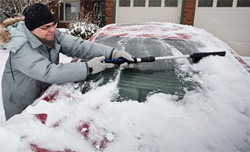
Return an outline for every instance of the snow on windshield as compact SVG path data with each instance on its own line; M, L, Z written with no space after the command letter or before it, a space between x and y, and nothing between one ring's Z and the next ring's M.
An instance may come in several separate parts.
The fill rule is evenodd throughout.
M105 151L109 152L126 151L152 152L163 151L243 151L245 152L250 150L250 75L234 57L229 53L225 57L211 56L205 58L196 64L183 64L181 69L188 72L190 70L195 71L190 78L200 83L203 86L193 90L187 91L183 99L177 102L176 96L168 94L158 93L152 95L147 98L146 102L142 103L132 100L128 100L121 102L111 102L118 92L119 73L117 74L116 79L100 87L97 87L84 94L80 92L75 84L53 85L44 96L57 90L60 89L57 98L51 102L45 102L42 97L26 109L23 113L12 118L6 123L1 124L0 129L0 151L34 151L38 149L57 151ZM220 48L223 49L228 48L225 44L217 43L211 44L205 41L207 51ZM42 122L36 118L33 114L47 114L46 122ZM206 36L201 35L200 41L208 40ZM190 29L188 27L184 32L188 33ZM3 54L1 49L0 54Z

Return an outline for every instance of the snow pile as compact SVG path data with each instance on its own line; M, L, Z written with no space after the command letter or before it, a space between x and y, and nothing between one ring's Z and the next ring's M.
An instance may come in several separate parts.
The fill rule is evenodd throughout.
M0 147L1 151L86 151L103 151L112 152L123 151L130 152L134 151L143 152L174 151L241 151L246 152L250 150L250 75L234 57L229 52L225 57L213 56L205 58L196 64L185 64L180 68L184 71L194 71L190 78L199 83L201 87L187 92L183 99L177 102L175 96L169 94L157 93L147 98L147 102L141 103L135 101L129 100L121 102L112 102L118 91L119 71L114 81L90 91L85 94L81 94L76 84L54 85L39 99L32 105L27 108L22 114L15 116L7 122L0 125ZM224 49L228 47L223 44L215 44L204 47L208 50L216 48ZM182 29L185 33L190 29ZM200 40L206 39L205 35ZM45 100L51 100L49 103ZM3 54L2 49L0 53Z

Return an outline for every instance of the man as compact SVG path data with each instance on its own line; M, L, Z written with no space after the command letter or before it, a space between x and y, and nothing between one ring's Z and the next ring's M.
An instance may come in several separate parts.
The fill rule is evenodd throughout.
M124 51L119 51L111 47L83 40L83 39L71 36L56 30L55 28L57 24L53 16L47 6L38 3L26 8L23 13L25 20L23 21L19 21L7 27L10 38L8 42L2 46L10 51L10 52L5 68L2 79L2 89L3 103L6 120L7 120L16 114L20 113L38 97L52 84L60 84L77 81L85 80L88 75L100 72L107 68L112 68L115 64L101 62L106 59L116 59L122 57L132 62L133 60L132 56ZM59 53L62 53L70 57L76 57L90 60L86 62L68 63L65 64L59 63ZM9 23L4 22L7 26Z

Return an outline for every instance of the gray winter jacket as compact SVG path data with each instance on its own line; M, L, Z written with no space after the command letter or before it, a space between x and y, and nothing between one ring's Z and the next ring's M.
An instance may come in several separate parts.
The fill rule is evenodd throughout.
M87 76L87 68L85 62L69 63L63 64L59 62L59 53L62 53L70 57L76 57L86 59L90 59L99 56L109 57L113 48L99 44L90 42L58 31L55 32L55 36L56 40L54 49L44 44L40 41L28 30L23 21L21 21L7 27L10 35L10 40L3 46L11 52L5 66L5 68L2 79L2 92L5 115L7 120L14 115L22 112L28 105L32 104L35 99L40 96L43 91L51 84L60 84L77 81L85 80Z

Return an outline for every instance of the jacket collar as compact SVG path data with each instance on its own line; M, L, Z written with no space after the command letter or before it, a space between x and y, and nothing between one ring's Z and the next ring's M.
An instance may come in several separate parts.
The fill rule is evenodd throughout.
M32 33L30 33L32 32L28 30L25 24L24 23L25 32L27 36L29 44L30 44L33 49L35 49L41 46L42 45L44 44Z

